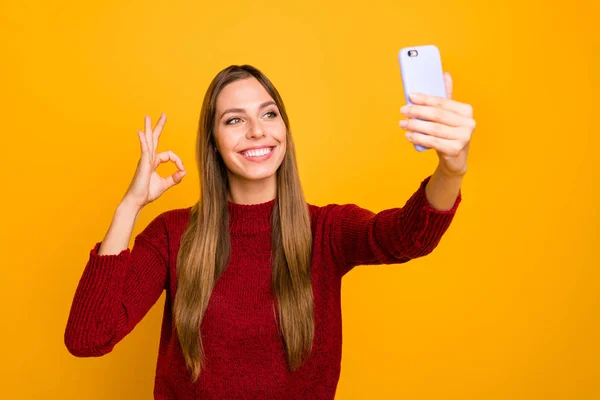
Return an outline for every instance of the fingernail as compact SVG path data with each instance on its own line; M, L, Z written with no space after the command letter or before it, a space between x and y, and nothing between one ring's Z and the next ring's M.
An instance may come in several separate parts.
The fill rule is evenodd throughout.
M400 111L402 114L406 114L408 110L408 106L406 104L404 107L403 105L400 109Z
M400 126L404 128L408 125L408 121L406 120L401 120L400 122Z
M417 99L417 100L421 98L421 94L419 93L410 93L409 97L410 96L413 99Z
M408 132L406 132L405 135L406 138L410 140L411 138L412 140L412 133Z

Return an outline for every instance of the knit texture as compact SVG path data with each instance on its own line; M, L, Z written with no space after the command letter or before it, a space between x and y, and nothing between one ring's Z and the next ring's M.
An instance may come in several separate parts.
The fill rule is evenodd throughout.
M101 242L94 245L75 293L64 337L66 346L73 355L80 357L100 356L110 352L140 321L166 289L166 296L156 369L154 399L266 399L334 399L340 372L342 349L341 278L357 265L400 264L432 252L451 223L461 199L460 192L451 210L437 210L430 205L425 196L425 186L432 176L427 176L404 206L375 213L354 204L309 205L313 238L311 273L314 297L315 333L312 352L306 363L292 374L288 369L282 340L278 332L271 291L271 236L270 215L276 200L260 204L244 205L229 202L231 243L232 251L229 264L215 285L201 327L206 366L195 384L190 383L178 339L172 324L172 307L176 293L176 259L181 236L189 220L190 208L169 210L153 219L135 239L132 248L113 255L97 255Z

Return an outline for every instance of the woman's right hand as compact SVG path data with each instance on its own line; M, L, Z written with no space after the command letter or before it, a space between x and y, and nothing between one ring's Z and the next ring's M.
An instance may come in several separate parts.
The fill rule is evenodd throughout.
M160 153L156 153L159 138L166 120L164 112L160 117L154 129L152 129L150 117L145 116L145 132L138 131L141 149L141 156L135 174L123 199L123 202L137 209L141 209L147 204L155 200L159 197L168 189L181 182L186 173L181 159L173 152L169 150ZM159 165L169 161L174 162L179 170L164 179L155 171Z

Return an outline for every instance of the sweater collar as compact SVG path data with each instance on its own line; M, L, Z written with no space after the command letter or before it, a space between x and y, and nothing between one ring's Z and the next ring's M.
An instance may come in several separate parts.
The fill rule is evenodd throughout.
M251 204L239 204L228 201L229 215L229 224L231 233L240 234L249 234L267 231L271 229L271 222L270 218L276 199L274 199L263 203Z

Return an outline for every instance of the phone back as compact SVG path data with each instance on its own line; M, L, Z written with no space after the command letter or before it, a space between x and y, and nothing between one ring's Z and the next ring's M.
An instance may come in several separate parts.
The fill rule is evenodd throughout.
M422 46L405 47L400 50L398 55L405 98L407 104L412 104L409 98L410 93L417 92L446 98L445 85L443 75L443 71L439 49L434 45L424 45ZM418 145L414 145L417 150L422 151L427 149Z
M446 97L445 84L444 85L443 71L439 49L434 45L426 45L424 46L407 47L399 50L399 60L404 90L406 101L409 102L408 94L412 92L419 92L441 97ZM416 55L409 55L409 51L416 51Z

